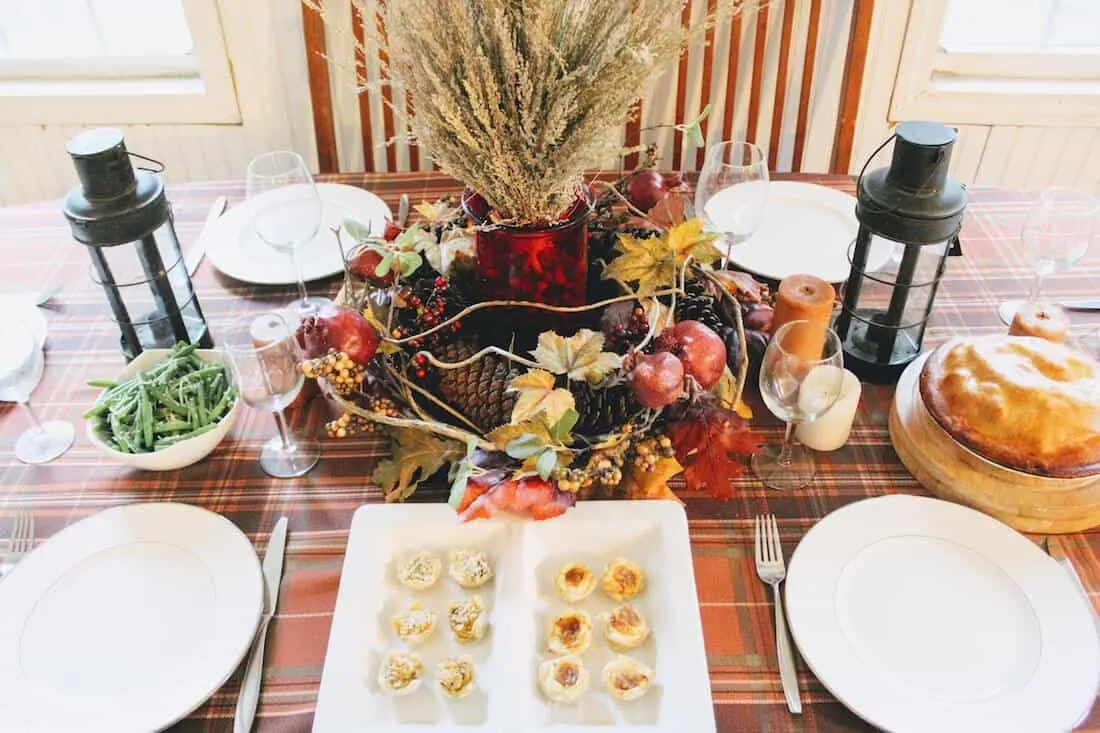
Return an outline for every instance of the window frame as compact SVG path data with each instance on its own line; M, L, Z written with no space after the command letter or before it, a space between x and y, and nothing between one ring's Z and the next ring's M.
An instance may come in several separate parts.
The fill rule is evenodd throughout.
M1095 120L1100 113L1100 52L1056 50L1049 51L998 49L970 51L944 49L940 43L940 35L949 0L922 0L912 3L890 107L890 119L946 119L958 124L987 125L1078 125Z
M193 63L182 57L104 57L85 59L0 59L0 124L238 124L242 121L218 8L217 0L183 0L183 6L193 43Z

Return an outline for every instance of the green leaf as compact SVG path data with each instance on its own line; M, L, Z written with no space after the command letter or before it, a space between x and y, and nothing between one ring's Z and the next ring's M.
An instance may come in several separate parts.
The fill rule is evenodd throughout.
M357 220L350 218L343 219L343 227L350 237L357 241L362 241L371 238L372 234L369 226Z
M423 261L421 255L415 252L407 252L404 251L397 253L396 258L399 270L402 277L409 277L420 267Z
M705 141L699 121L696 121L685 129L685 136L689 144L690 144L697 148L705 146Z
M569 408L553 427L551 431L551 435L554 442L563 444L579 420L580 415L575 409Z
M552 449L547 447L539 456L536 463L536 469L539 475L544 481L549 479L550 476L557 464L557 453Z
M477 440L473 435L467 439L466 448L466 455L459 461L453 464L453 475L448 504L453 508L457 508L466 491L469 479L474 469L472 457L477 447Z
M695 119L692 124L697 126L704 120L708 117L712 109L712 106L709 102L701 111L699 115Z
M545 449L547 445L544 439L537 435L528 433L520 436L508 442L505 451L509 456L518 460L522 460L534 455Z
M391 252L387 252L383 257L376 267L375 274L379 277L384 277L391 271L393 264L395 255Z

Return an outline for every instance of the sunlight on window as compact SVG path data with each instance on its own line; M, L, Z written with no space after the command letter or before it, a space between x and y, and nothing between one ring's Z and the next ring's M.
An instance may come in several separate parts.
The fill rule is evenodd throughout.
M0 58L21 59L107 58L181 56L191 53L193 45L183 7L183 0L0 0Z
M951 51L1070 51L1100 48L1100 0L949 0L941 36L941 46Z

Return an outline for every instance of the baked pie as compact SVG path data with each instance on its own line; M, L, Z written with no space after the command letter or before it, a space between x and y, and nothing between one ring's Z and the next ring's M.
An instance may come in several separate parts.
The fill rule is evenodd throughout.
M468 657L452 657L445 659L436 666L436 680L441 691L447 698L459 699L467 696L476 690L475 677L475 667L473 661Z
M1100 473L1100 363L1068 347L1033 337L986 336L953 339L934 350L921 370L920 381L921 400L937 423L955 440L985 458L1009 468L1042 476L1069 478Z
M592 629L592 622L590 616L584 611L569 609L551 620L549 628L549 650L553 655L580 654L587 650L591 643Z
M471 589L481 587L490 581L494 575L488 558L484 552L470 549L451 550L450 557L449 574L461 587Z
M604 667L602 674L603 682L609 694L619 701L628 702L634 701L644 696L648 690L654 677L654 671L643 663L626 656L619 656Z
M436 583L441 573L443 563L430 552L419 552L407 558L398 565L397 576L400 583L413 590L426 590Z
M629 560L619 558L612 562L605 568L601 583L601 587L604 593L613 600L619 602L628 601L641 592L644 587L644 573L638 565Z
M597 581L596 577L586 565L579 563L569 563L560 569L554 576L554 586L559 596L568 603L577 603L589 596L596 586Z
M643 615L634 606L626 605L613 608L604 618L605 625L604 629L605 637L613 650L620 651L628 651L644 643L651 631Z
M424 669L422 661L416 653L392 650L388 652L379 670L378 677L378 684L384 692L394 696L402 696L411 694L417 691L421 685Z
M549 700L559 703L571 704L576 703L587 690L589 685L589 673L580 658L574 655L568 655L543 661L539 666L538 675L540 686L543 692Z
M418 603L414 603L407 611L392 617L391 621L395 634L404 642L411 645L416 645L428 638L434 630L437 616L429 610L425 609Z
M448 624L457 642L465 644L477 642L484 636L486 629L486 624L483 604L480 597L475 595L467 599L452 602L448 609Z

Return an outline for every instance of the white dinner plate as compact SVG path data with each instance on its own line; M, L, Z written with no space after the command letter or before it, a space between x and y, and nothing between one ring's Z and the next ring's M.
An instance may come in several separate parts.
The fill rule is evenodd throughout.
M853 711L871 723L889 731L988 731L1032 733L1069 730L1091 708L1100 682L1100 645L1085 599L1056 563L1026 538L988 516L962 506L930 498L894 495L859 501L825 517L804 536L791 559L786 586L787 615L792 635L805 661L826 688Z
M48 323L41 309L33 304L33 295L17 293L13 294L3 293L0 297L0 312L4 313L6 318L18 320L28 325L40 347L44 347L48 334Z
M360 508L353 517L316 708L313 732L433 733L438 730L503 733L593 733L713 733L715 721L685 513L679 503L668 501L585 501L552 521L536 522L507 515L461 524L448 505L370 505ZM622 557L636 562L646 574L646 588L629 603L645 615L652 632L645 642L627 654L655 670L652 686L640 700L620 704L606 693L601 678L602 667L615 656L604 638L601 616L616 605L598 589L577 604L565 604L554 590L553 575L567 562L583 562L598 575L609 561ZM581 656L591 678L588 692L574 705L549 703L540 691L537 676L539 662L547 658L547 629L553 616L571 605L590 614L594 624L592 644ZM387 697L377 683L379 664L387 650L404 647L395 636L389 619L416 601L438 616L437 629L416 649L427 671L421 689L405 697ZM483 598L489 624L484 640L462 646L451 639L447 623L447 603L475 592ZM476 591L464 591L447 575L447 551L459 547L484 551L495 569L491 583ZM477 691L462 700L448 700L435 688L434 669L444 656L470 655L475 662ZM396 559L421 551L433 552L443 563L442 577L428 591L412 592L396 582Z
M284 285L297 283L297 278L290 255L278 252L258 238L250 224L250 202L245 201L231 208L204 231L200 237L205 243L207 255L212 265L224 274L244 282L266 285ZM349 217L369 226L372 235L382 236L387 220L391 218L390 210L378 196L361 188L341 184L319 183L317 189L322 202L323 220L317 234L299 252L303 277L307 282L328 277L343 271L342 254L331 228L340 226ZM349 248L353 243L345 238L344 247Z
M0 730L22 733L86 732L141 733L159 730L179 720L203 703L230 677L251 644L262 609L262 577L256 553L246 536L226 518L190 505L151 502L108 509L63 529L29 555L0 583Z
M766 207L760 225L751 237L729 249L731 261L748 271L772 280L780 280L792 274L811 274L833 283L844 282L851 272L848 251L859 229L855 214L856 198L830 187L791 181L773 181L769 184ZM891 254L890 247L877 243L868 255L867 271L877 270L887 263Z

